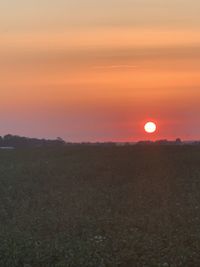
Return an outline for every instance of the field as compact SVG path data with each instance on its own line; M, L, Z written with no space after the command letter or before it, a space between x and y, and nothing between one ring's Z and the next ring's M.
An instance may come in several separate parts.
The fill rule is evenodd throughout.
M14 151L0 151L0 266L5 267L144 267L200 267L200 147L190 146L129 146L119 147L75 146L69 147L22 149L18 149Z

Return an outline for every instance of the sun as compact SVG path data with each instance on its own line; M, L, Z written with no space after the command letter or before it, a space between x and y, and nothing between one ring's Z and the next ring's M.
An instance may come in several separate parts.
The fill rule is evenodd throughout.
M144 130L148 133L154 133L156 131L157 127L155 123L153 122L147 122L144 126Z

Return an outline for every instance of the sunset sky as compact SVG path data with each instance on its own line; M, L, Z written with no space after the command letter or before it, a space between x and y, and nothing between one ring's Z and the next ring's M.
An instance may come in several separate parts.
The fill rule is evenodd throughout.
M200 0L103 0L99 1L89 0L7 0L0 3L0 32L1 36L0 47L0 136L9 133L28 136L52 138L59 136L68 141L131 141L142 139L173 139L177 137L190 140L200 139ZM157 122L158 130L153 136L144 132L143 125L148 119Z

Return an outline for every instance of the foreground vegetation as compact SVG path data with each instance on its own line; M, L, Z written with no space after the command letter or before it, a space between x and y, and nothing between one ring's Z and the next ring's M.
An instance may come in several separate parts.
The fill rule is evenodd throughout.
M71 147L19 149L11 151L0 151L0 266L7 267L102 267L146 267L156 266L165 267L196 267L200 266L200 256L199 252L200 240L200 146L151 146L109 147L75 146Z

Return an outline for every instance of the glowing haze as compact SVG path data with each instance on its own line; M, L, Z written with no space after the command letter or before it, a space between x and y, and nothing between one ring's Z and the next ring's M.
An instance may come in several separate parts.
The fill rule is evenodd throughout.
M0 95L0 131L1 135L8 133L30 136L43 137L53 137L60 136L69 141L93 141L120 140L131 141L148 138L143 127L146 121L156 121L158 129L152 138L158 139L165 138L200 139L200 125L199 120L200 108L200 18L199 14L200 6L199 0L103 0L99 1L89 0L29 0L8 0L0 2L0 31L1 35L0 50L0 70L1 74Z

